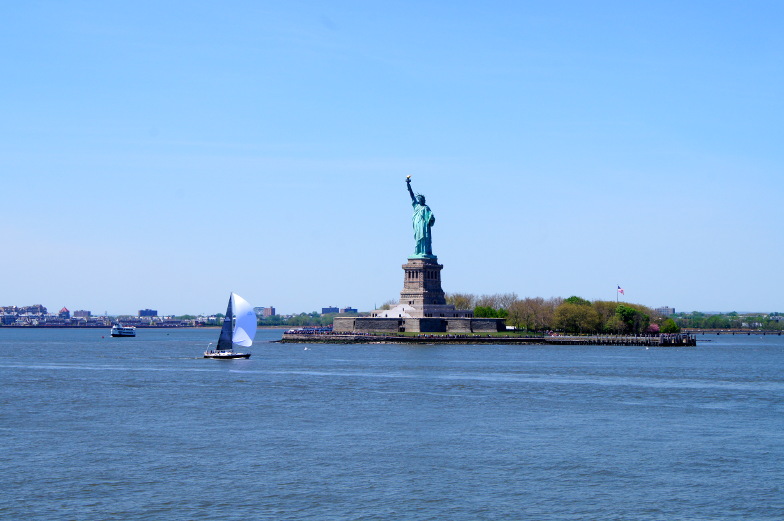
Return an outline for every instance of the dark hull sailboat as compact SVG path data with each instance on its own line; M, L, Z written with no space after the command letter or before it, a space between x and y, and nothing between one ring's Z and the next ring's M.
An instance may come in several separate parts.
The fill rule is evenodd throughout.
M235 344L244 347L251 346L256 330L257 318L250 304L238 295L231 293L226 313L216 349L209 349L204 352L204 358L219 359L248 359L252 354L233 351Z

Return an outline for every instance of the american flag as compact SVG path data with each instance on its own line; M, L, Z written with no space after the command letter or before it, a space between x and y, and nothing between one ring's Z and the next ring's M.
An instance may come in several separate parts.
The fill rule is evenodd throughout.
M625 294L623 289L619 286L617 288L618 293L623 294Z

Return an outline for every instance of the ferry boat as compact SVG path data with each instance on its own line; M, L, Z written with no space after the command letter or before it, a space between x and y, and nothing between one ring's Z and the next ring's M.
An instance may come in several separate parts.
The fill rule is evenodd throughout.
M111 337L136 337L135 327L131 326L125 327L119 324L115 324L111 329Z

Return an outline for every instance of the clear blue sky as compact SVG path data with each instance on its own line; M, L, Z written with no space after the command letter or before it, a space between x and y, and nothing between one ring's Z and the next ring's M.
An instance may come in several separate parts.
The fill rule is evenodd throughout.
M412 175L414 190L425 194L437 220L433 233L446 291L614 299L620 283L629 302L691 310L784 311L782 168L784 164L784 3L776 1L420 2L243 2L129 2L6 2L1 9L0 207L3 216L0 305L41 305L119 314L149 307L170 314L221 312L231 290L258 306L275 306L281 314L350 305L366 311L400 295L403 263L414 248L405 175Z

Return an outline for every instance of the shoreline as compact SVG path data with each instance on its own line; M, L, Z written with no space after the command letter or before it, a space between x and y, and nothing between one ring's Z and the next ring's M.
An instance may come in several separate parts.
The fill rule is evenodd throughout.
M678 334L654 336L610 335L535 337L454 334L450 335L436 335L424 333L415 336L348 334L334 334L328 333L310 334L285 333L279 343L317 343L340 344L420 344L431 345L435 344L468 345L482 344L487 345L596 345L655 346L697 346L696 335L686 334Z

